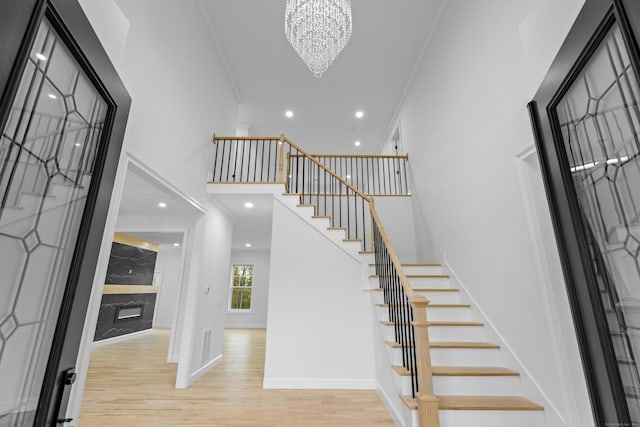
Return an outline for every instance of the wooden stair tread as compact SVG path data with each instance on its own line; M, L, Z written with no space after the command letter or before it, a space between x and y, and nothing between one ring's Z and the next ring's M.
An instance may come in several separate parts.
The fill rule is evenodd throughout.
M346 228L342 227L327 227L327 230L339 230L346 231Z
M459 376L463 377L470 376L519 376L520 374L516 371L501 367L455 366L432 366L432 376ZM406 367L397 365L392 368L399 376L409 376L410 372Z
M356 242L360 243L363 241L360 239L343 239L343 242Z
M503 367L493 367L461 366L432 366L432 372L433 376L520 376L519 372Z
M430 308L470 308L470 304L428 304L427 306L427 310ZM389 307L390 304L382 303L380 304L376 304L377 306L382 307ZM397 303L393 304L390 305L394 306L406 306L406 304L402 304Z
M448 275L404 275L408 278L432 278L439 279L450 278L450 276ZM388 277L396 277L393 275L383 275L385 276L377 275L372 275L368 276L371 278Z
M430 326L449 326L453 327L460 326L481 326L485 325L481 322L469 321L429 321L428 324Z
M483 342L430 342L430 348L445 349L497 349L501 347L493 343ZM401 348L405 347L402 344L395 341L385 341L385 344L392 348Z
M436 396L439 400L439 410L491 410L506 411L510 410L523 411L544 411L543 407L523 397L513 396L460 396L447 395L443 396ZM416 399L409 396L401 396L401 399L408 409L413 410L417 410L417 403Z
M314 207L315 209L315 205L311 204L298 204L297 207Z
M477 326L481 326L485 325L481 322L465 321L432 321L428 322L428 326L443 326L448 327ZM384 320L379 322L383 324L383 325L388 326L395 326L396 322ZM408 322L400 322L400 324L405 324Z
M418 264L410 263L403 263L400 265L404 266L413 267L441 267L442 265L438 263L423 263L425 264L417 263Z
M401 344L394 341L385 341L385 344L392 348L402 348L405 347ZM408 346L411 347L413 347L413 345Z
M330 216L322 215L313 215L312 218L315 219L328 219L332 218Z
M429 292L459 292L459 289L455 288L413 288L414 292L418 291ZM375 291L384 291L384 289L382 288L373 288L370 290Z
M373 254L376 252L372 251L359 251L359 254Z
M430 348L445 348L468 349L491 349L500 348L500 346L492 343L484 342L466 342L430 342Z
M441 264L434 263L432 264L409 264L401 263L402 266L413 267L441 267ZM374 267L378 264L372 263L370 263L369 266ZM380 265L387 265L385 264L379 264Z
M513 396L436 396L439 400L439 409L444 410L510 410L533 411L544 411L543 407L523 397Z

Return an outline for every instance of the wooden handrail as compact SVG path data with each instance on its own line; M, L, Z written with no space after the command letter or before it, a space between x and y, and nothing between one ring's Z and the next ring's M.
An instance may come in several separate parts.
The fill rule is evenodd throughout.
M358 195L367 201L371 207L371 198L367 196L349 183L344 179L337 175L331 170L311 156L305 151L298 146L287 138L282 135L281 138L290 145L294 148L300 153L301 153L311 160L315 164L335 178Z
M402 268L402 265L393 248L376 211L375 210L375 202L370 202L370 210L371 218L376 224L380 233L380 235L386 247L395 269L399 277L404 290L410 300L413 298L414 294L413 290L410 285L407 277Z
M263 140L270 141L279 141L281 137L241 137L237 136L233 137L229 137L225 136L221 137L214 134L212 138L212 140L214 144L218 141L231 141L235 140L242 141L250 141L254 140L259 141Z
M414 330L418 382L420 389L416 397L419 415L419 427L439 427L438 399L433 395L432 372L428 331L427 308L430 302L426 297L415 295L401 264L389 240L375 209L375 203L373 199L370 203L371 220L376 224L381 238L384 244L413 310L414 319L412 323Z
M408 154L400 155L378 155L356 154L309 154L309 156L325 158L375 158L404 159L408 159ZM296 155L292 155L293 158Z
M414 319L412 323L415 331L415 347L417 362L417 374L420 390L416 396L418 406L420 427L439 427L438 400L433 394L431 363L429 349L428 326L426 309L430 301L422 296L415 295L398 257L393 248L375 208L375 203L373 198L366 195L326 166L317 160L316 157L334 157L395 158L408 159L408 155L397 156L383 155L311 155L282 134L278 137L219 137L214 134L212 138L213 142L222 141L278 141L281 146L286 143L296 150L295 154L287 153L287 171L289 167L290 157L306 157L312 162L369 204L371 227L376 226L380 236L414 313ZM280 147L278 162L278 181L284 183L288 187L288 179L285 180L284 163L284 147ZM371 243L374 250L375 240L372 233Z

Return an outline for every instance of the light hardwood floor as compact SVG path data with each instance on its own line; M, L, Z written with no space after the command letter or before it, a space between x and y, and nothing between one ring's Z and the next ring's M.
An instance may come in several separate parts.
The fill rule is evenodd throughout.
M231 329L225 331L223 362L186 390L175 390L176 365L165 363L169 338L169 330L154 330L149 334L123 342L95 348L92 355L78 427L106 426L204 426L262 426L266 427L295 426L369 426L394 426L393 422L375 391L303 390L262 390L264 365L265 329Z

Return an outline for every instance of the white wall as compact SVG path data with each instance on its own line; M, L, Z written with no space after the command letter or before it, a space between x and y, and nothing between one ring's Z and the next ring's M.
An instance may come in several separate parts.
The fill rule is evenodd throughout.
M264 385L268 388L375 388L374 352L371 302L368 292L363 291L363 273L362 264L344 252L310 225L275 199L273 214L273 226Z
M416 235L414 218L413 197L401 197L375 197L374 199L376 212L379 217L396 254L402 263L417 263L416 244L415 235Z
M204 297L206 288L226 282L231 241L231 221L204 193L212 133L231 134L235 129L238 102L223 63L211 40L211 35L197 2L177 2L169 0L101 1L79 0L132 97L132 105L112 202L101 248L101 259L116 225L117 210L124 185L125 159L135 158L182 195L200 205L206 213L200 218L193 217L189 225L191 241L187 256L190 261L186 273L186 304L192 304L185 312L184 329L194 333L180 337L181 362L178 371L178 380L185 386L221 358L224 317L224 290L214 288ZM88 361L86 355L81 355L77 366L79 378L74 388L68 416L77 418ZM201 364L201 335L204 329L214 330L210 363ZM94 327L88 317L83 334L82 352L88 348L85 339ZM99 266L94 279L94 294L104 273ZM122 48L122 33L128 24L127 40ZM112 10L105 14L105 8Z
M447 259L547 398L545 406L549 426L593 426L583 375L578 368L567 374L565 366L581 366L573 327L568 316L557 316L558 324L548 314L549 300L541 283L514 156L534 143L525 105L533 96L580 8L583 0L550 0L488 1L460 0L447 4L400 108L397 119L402 123L403 143L410 157L414 193L418 196L420 207L416 219L425 218L417 225L419 256L445 251ZM568 300L556 296L551 309L569 314ZM564 287L562 276L556 271L550 278L554 287Z
M162 276L162 280L155 309L155 318L154 327L163 328L172 328L176 312L180 294L179 294L181 279L180 275L182 266L182 247L176 248L170 245L160 245L155 268L155 272L161 272Z
M270 251L258 250L236 250L231 253L231 266L238 265L250 264L254 265L254 274L251 305L250 312L227 312L225 323L225 328L265 328L267 325L267 313L269 286ZM232 271L231 268L229 272L227 301L229 301L230 289Z

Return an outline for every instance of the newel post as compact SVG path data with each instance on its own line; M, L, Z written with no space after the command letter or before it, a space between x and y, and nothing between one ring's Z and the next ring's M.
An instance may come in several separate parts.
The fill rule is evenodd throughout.
M284 146L285 138L284 134L281 134L279 138L279 142L278 143L279 147L278 170L278 182L281 183L285 183L284 172L284 150L285 152Z
M416 397L418 406L419 424L420 427L439 427L438 399L433 395L432 378L431 361L430 357L428 332L427 309L429 302L427 298L420 296L413 296L410 301L413 309L414 319L412 323L414 327L419 391Z

